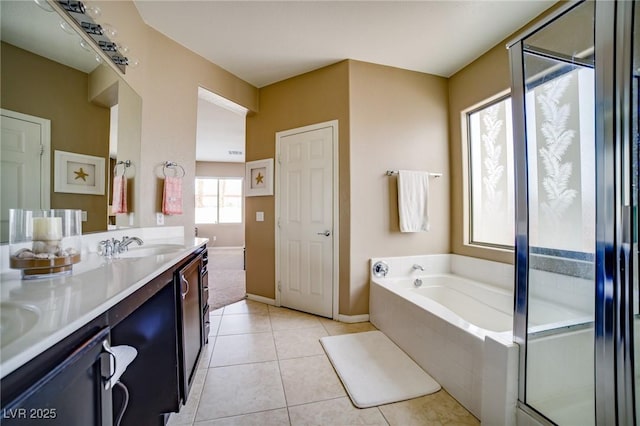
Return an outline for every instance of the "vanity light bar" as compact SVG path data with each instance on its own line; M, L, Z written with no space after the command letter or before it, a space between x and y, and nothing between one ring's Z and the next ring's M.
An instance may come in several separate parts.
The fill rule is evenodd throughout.
M129 65L129 61L127 57L117 56L119 55L113 55L115 56L111 56L112 61L118 65L125 65L123 66Z
M101 40L98 43L100 48L104 51L107 52L116 52L118 49L116 43L112 42L108 42Z
M101 26L98 24L86 22L82 21L81 24L82 28L84 29L86 33L96 35L103 35L104 32Z
M95 22L93 16L100 16L95 11L96 7L91 7L87 8L81 1L73 0L55 0L58 5L63 9L72 20L80 26L81 30L91 38L95 44L96 48L101 50L122 73L126 73L126 67L130 65L129 59L123 55L119 48L117 43L113 42L109 37L115 37L115 29L108 24L104 23L101 25ZM133 60L133 66L137 65L139 61Z
M87 11L84 5L81 1L67 0L58 0L58 2L66 11L71 12L83 14Z

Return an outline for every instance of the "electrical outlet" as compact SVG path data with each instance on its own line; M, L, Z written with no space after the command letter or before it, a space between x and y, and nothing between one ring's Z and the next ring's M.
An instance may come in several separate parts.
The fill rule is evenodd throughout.
M217 238L216 236L213 236L212 239L213 242L215 242Z
M87 211L81 211L81 220L82 222L86 222L88 220Z
M159 225L164 225L164 214L162 213L156 213L156 224Z

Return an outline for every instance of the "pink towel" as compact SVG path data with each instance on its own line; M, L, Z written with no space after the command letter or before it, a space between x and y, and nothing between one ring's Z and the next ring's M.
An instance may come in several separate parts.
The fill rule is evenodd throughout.
M164 184L162 212L166 215L177 215L183 213L182 206L182 177L165 177Z
M113 182L112 212L113 214L128 213L127 206L127 180L125 176L119 175L121 176L115 176Z

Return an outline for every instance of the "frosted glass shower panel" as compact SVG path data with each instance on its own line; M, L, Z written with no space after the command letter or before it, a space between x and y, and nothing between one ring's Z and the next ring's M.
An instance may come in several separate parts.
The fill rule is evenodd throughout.
M528 86L526 97L527 137L529 163L530 245L541 248L550 248L585 253L593 253L595 243L595 195L594 74L593 69L565 65L559 67L550 60L527 55L525 69L531 64L538 68L541 62L549 62L548 72L533 80Z
M526 376L526 403L558 425L595 425L594 384L594 322L596 214L595 99L593 4L586 2L576 7L523 41L525 131L526 135L528 211L528 291Z

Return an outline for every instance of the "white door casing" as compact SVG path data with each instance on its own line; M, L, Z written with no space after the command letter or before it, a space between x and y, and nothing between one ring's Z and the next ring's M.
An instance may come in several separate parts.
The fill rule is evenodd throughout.
M8 241L9 215L9 208L38 209L49 209L50 205L50 120L2 109L1 114L0 157L0 207L0 241Z
M276 142L276 304L335 319L338 314L338 173L338 121L332 121L276 133Z

